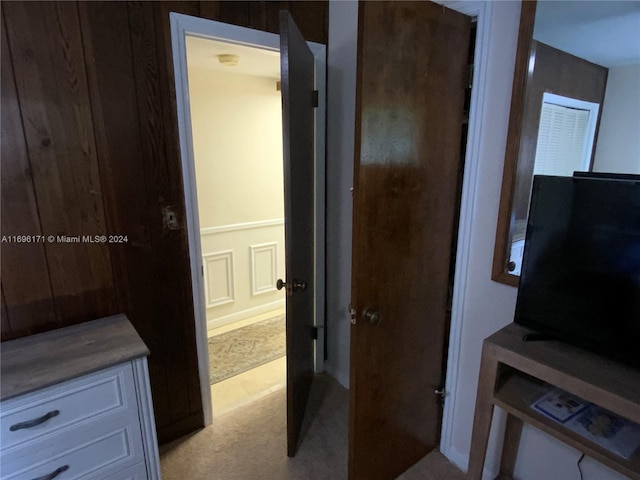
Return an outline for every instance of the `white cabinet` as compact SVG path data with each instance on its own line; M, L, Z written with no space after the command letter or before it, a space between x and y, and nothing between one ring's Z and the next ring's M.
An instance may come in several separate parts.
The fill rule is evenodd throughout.
M119 315L2 344L2 401L0 405L0 471L2 480L143 479L160 479L160 473L146 358L147 350L126 317Z

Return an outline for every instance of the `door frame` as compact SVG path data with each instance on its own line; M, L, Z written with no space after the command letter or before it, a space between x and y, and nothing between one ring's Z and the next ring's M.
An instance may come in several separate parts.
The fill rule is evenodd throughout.
M466 0L432 0L452 9L476 19L476 40L474 56L473 86L471 94L470 113L460 209L452 307L447 358L445 389L446 395L443 412L440 440L440 452L461 469L466 470L468 458L462 456L452 442L454 432L460 362L463 324L470 265L471 239L473 228L474 206L481 179L479 168L483 150L483 124L490 116L490 105L486 98L488 78L489 49L493 6L491 1Z
M209 380L208 346L204 281L202 272L203 264L201 245L190 107L189 103L186 40L187 35L229 43L243 45L270 51L280 51L279 35L192 16L170 12L172 47L183 185L185 197L185 218L188 238L193 296L195 329L199 377L205 426L211 424L213 419L211 391ZM307 42L315 61L315 87L318 92L318 106L315 111L315 215L315 237L316 241L315 262L314 322L318 329L315 351L315 372L322 372L324 363L325 341L324 329L325 323L325 126L326 104L326 46L313 42Z

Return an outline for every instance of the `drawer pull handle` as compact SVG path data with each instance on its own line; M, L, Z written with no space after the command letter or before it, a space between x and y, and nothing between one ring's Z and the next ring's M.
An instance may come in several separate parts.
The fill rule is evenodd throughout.
M54 471L50 473L33 479L34 480L52 480L62 473L68 470L69 469L69 465L65 465L58 468Z
M11 431L16 431L22 429L26 429L34 427L39 425L60 414L59 410L53 410L38 418L23 422L12 425L9 429ZM39 480L38 478L34 480Z

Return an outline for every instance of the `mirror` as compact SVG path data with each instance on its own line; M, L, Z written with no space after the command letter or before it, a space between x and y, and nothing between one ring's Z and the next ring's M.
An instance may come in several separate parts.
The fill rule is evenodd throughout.
M640 174L640 24L640 2L616 1L571 1L543 0L522 2L519 36L516 55L512 96L492 276L493 280L517 286L524 245L531 188L534 174L559 175L572 175L574 171L589 171Z

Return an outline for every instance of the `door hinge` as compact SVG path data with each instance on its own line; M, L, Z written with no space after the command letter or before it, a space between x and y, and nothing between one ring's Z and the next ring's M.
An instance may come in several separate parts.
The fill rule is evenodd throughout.
M444 401L447 392L446 391L444 387L441 387L434 390L435 395L439 396L443 401Z
M319 92L318 90L314 90L312 93L312 104L314 108L317 108L319 105Z
M312 338L315 340L319 339L318 338L318 328L317 326L313 326L312 329Z
M353 325L356 325L357 320L356 319L356 312L355 308L353 308L352 304L349 304L350 323Z

